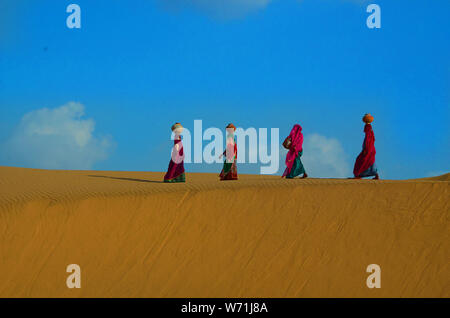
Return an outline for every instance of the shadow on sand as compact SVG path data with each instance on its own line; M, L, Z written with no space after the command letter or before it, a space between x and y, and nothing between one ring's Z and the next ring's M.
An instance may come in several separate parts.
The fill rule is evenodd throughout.
M165 183L162 181L158 181L141 179L129 178L116 177L100 175L87 175L90 177L102 178L106 178L120 180L130 181L139 182L156 183Z

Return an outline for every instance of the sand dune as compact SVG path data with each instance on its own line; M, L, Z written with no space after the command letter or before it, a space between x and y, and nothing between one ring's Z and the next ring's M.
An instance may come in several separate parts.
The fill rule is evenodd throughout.
M437 178L401 181L389 181L322 179L284 180L276 176L241 175L238 182L219 182L216 174L187 174L187 184L165 184L160 182L164 173L142 172L73 171L55 171L0 167L0 297L446 297L450 297L449 174ZM81 265L81 289L68 289L66 285L66 266L73 263ZM381 265L381 289L368 289L366 267L372 263Z

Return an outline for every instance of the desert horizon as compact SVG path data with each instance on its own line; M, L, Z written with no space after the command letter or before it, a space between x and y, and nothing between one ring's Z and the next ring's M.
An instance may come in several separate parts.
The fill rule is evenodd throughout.
M0 232L2 236L0 251L0 297L287 297L449 297L449 213L448 192L450 174L414 180L283 179L279 176L239 175L239 180L219 182L218 174L186 173L186 183L170 184L162 183L164 172L96 171L45 170L9 167L0 167ZM68 289L66 285L68 264L78 264L81 269L81 288ZM366 285L369 264L378 264L381 269L381 288L370 289Z

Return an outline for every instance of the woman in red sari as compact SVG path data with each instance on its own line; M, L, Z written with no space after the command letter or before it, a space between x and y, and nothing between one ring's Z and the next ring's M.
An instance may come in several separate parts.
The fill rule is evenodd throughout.
M363 118L365 125L364 129L365 137L362 151L357 158L355 163L353 172L355 179L359 179L373 176L377 181L379 178L377 168L375 164L375 160L376 150L374 145L375 141L374 133L371 124L374 118L370 114L366 114Z
M231 122L226 128L227 134L226 148L222 155L221 154L219 158L225 155L225 159L224 163L223 168L219 176L221 181L228 180L238 180L237 171L237 167L236 163L237 157L237 144L234 135L236 128Z
M172 183L181 182L185 182L184 156L183 145L181 139L181 135L183 128L180 123L177 123L172 126L172 130L175 134L174 141L174 146L172 150L171 160L169 164L168 170L164 177L164 182Z

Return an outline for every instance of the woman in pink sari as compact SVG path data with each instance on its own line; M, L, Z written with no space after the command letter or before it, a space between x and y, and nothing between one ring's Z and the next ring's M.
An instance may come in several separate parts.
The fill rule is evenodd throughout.
M307 178L308 176L305 171L304 167L300 158L303 153L303 140L302 127L297 123L292 129L288 137L283 144L289 150L286 156L286 168L284 172L282 177L286 177L287 179L291 179L302 174L303 174L302 178Z
M183 128L180 123L177 123L172 126L172 130L175 134L174 141L174 146L172 150L171 160L169 164L168 170L164 177L164 182L174 183L179 182L185 182L184 156L183 145L181 139L181 135Z

